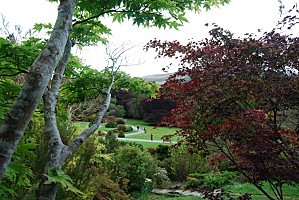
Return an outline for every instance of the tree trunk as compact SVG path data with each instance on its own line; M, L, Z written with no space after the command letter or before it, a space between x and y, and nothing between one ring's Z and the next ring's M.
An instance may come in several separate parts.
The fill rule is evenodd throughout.
M46 134L48 138L49 152L49 157L46 165L44 169L45 173L47 173L49 169L57 168L61 168L63 164L68 158L72 156L83 142L92 134L93 134L100 124L102 119L110 104L111 98L111 89L114 83L114 78L112 74L111 84L107 90L107 94L106 101L103 107L99 113L98 112L97 118L93 125L76 137L73 141L69 146L65 146L62 142L60 134L58 129L56 117L55 113L55 109L57 101L58 94L65 68L69 59L71 51L71 42L69 41L66 46L64 54L56 69L50 88L45 94L44 103L45 109L44 114L45 118ZM57 184L47 184L41 183L37 196L37 200L50 200L55 199L57 188Z
M57 168L61 168L62 164L61 157L62 152L65 146L62 142L61 139L57 124L55 109L58 97L58 93L66 66L70 57L71 51L71 42L69 39L66 45L64 53L55 71L49 90L45 92L44 97L44 110L45 126L45 130L46 136L49 142L48 143L49 149L48 160L44 169L44 173L47 174L49 169ZM37 200L51 200L56 198L57 184L44 184L42 181L37 194Z
M72 18L75 5L75 0L61 0L58 9L58 16L52 33L49 40L31 67L26 80L19 95L7 115L3 123L0 128L0 180L1 180L12 157L13 153L25 130L34 112L44 93L55 68L62 54L69 35L72 24Z

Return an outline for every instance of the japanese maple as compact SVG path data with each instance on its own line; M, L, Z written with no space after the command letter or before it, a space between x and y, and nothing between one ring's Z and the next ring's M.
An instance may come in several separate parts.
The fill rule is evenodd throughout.
M210 31L211 38L200 41L190 41L186 46L177 41L170 42L157 40L151 40L145 48L155 48L159 57L174 57L180 60L180 67L177 72L170 77L161 89L161 95L174 100L176 104L176 108L172 110L172 115L164 119L163 123L172 126L178 126L183 129L177 134L186 136L185 144L212 152L218 152L218 156L211 160L211 165L224 158L228 159L236 170L237 170L269 198L274 199L262 188L262 181L268 181L277 199L283 199L282 183L299 183L299 147L298 143L299 127L298 123L299 93L299 38L280 34L274 31L264 34L260 37L249 35L245 38L234 38L232 33L217 26Z

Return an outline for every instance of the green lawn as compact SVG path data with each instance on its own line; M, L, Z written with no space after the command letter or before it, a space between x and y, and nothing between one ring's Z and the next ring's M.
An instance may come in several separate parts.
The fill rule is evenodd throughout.
M173 145L170 143L162 143L148 142L133 142L137 144L141 144L142 145L144 149L151 148L157 148L159 144L160 145Z
M146 134L142 134L138 135L128 136L128 138L148 139L150 139L150 135L152 132L153 136L153 139L156 140L161 140L161 137L164 135L169 135L174 134L176 130L180 130L177 128L159 127L157 128L153 126L148 125L147 123L139 120L132 120L128 119L126 123L128 125L134 126L138 126L139 125L141 129L145 128L147 132ZM178 137L174 137L172 140L172 141L176 141Z
M154 126L150 126L149 124L145 122L140 120L136 120L128 119L126 123L126 125L135 126L135 127L140 126L140 129L144 129L144 127L147 131L147 133L145 134L141 134L129 136L125 137L130 138L143 139L150 140L150 135L152 132L153 136L153 140L161 140L162 135L167 135L174 134L176 130L180 130L177 128L173 128L163 127L155 128ZM172 145L168 142L163 143L145 142L135 142L135 143L143 145L144 148L155 148L162 144L165 145ZM88 126L89 122L75 122L74 124L76 128L76 130L75 134L78 134L88 128ZM101 130L106 131L112 130L115 128L107 128L106 129L105 124L101 124L97 131ZM173 141L177 141L178 136L171 139ZM132 132L128 132L125 134L137 132L135 131L130 131Z
M76 128L75 134L79 134L80 133L86 129L88 128L89 122L74 122L73 124ZM103 131L107 131L115 129L116 128L106 128L104 123L102 123L100 127L96 130L99 131L99 130ZM128 133L132 133L137 131L130 131L132 132L128 132Z
M264 200L268 199L256 188L251 184L247 183L243 183L245 184L229 185L225 186L224 189L224 190L228 191L232 194L243 194L247 193L252 195L253 200ZM299 186L296 186L284 185L283 190L283 192L285 199L292 200L298 200L299 198ZM265 183L264 186L265 190L270 193L274 198L274 194L273 194L269 185L270 184Z

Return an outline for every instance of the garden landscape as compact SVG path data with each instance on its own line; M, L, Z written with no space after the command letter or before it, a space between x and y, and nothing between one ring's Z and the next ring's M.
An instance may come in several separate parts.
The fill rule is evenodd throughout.
M127 55L134 47L124 43L116 46L109 43L110 28L101 21L105 17L113 18L113 23L123 23L127 19L135 26L146 28L152 27L178 29L188 22L187 12L198 12L230 4L229 0L208 0L202 1L184 0L135 1L123 0L48 0L58 5L56 24L37 23L25 34L19 25L11 29L3 14L0 33L0 199L49 200L59 199L114 200L162 200L166 199L183 200L203 199L220 200L299 199L299 38L288 32L299 25L299 8L295 2L290 8L283 7L283 0L278 10L282 17L271 31L249 33L240 37L214 23L205 25L209 30L209 36L201 40L191 39L186 43L177 40L171 41L154 38L144 43L144 52L154 51L157 59L173 59L169 66L160 66L165 73L176 64L176 72L144 77L131 77L122 68L141 63L130 63ZM101 71L84 64L83 59L73 53L72 49L97 45L104 46L106 63Z

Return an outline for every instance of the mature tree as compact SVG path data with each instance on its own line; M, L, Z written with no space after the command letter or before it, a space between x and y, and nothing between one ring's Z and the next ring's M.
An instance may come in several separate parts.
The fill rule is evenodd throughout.
M109 29L100 22L99 17L105 15L111 16L117 21L122 22L126 18L132 19L134 24L147 26L168 27L178 28L183 22L187 21L185 17L185 11L190 10L199 11L200 7L208 7L228 2L228 0L216 0L195 1L191 0L183 1L125 1L77 0L60 0L59 2L57 19L53 28L50 38L38 57L33 63L30 69L23 87L18 97L12 106L0 128L0 179L1 179L16 147L24 132L36 108L42 97L49 82L55 71L55 76L62 76L64 71L63 65L67 63L71 47L74 42L82 45L95 44L101 39L100 34L109 32ZM73 42L69 41L71 37Z
M29 67L39 53L44 44L42 40L33 37L27 40L23 41L19 43L13 42L17 39L10 40L13 38L13 34L9 34L9 37L5 38L0 37L0 99L0 119L3 120L7 112L11 106L13 101L16 97L20 91L20 89L25 80L25 76L28 72ZM32 45L33 42L36 45Z
M75 5L75 1L61 1L59 6L57 19L50 38L38 57L33 63L27 76L26 81L18 97L12 106L0 128L0 178L2 178L6 168L19 141L22 137L25 130L45 90L57 64L62 54L69 35L72 24L72 18Z
M160 123L163 118L169 116L171 113L171 111L174 107L175 109L175 103L174 101L170 99L166 99L162 97L162 98L151 99L147 98L142 100L140 104L141 108L141 109L143 112L143 121L158 125Z
M50 88L45 93L44 102L45 106L44 110L45 122L46 135L49 139L49 151L48 160L45 167L45 173L51 173L47 170L53 170L60 169L64 163L69 157L73 156L81 144L86 141L89 136L94 133L99 126L105 114L109 107L111 100L111 91L113 86L115 82L115 77L117 73L124 64L122 63L123 55L128 49L122 49L119 51L107 52L108 57L108 65L106 68L106 77L104 77L104 86L102 82L98 88L92 88L103 93L107 96L105 97L100 109L99 109L95 119L90 127L84 131L77 136L68 144L63 144L61 137L57 124L55 111L59 89L62 81L62 76L63 72L59 72L58 69L64 70L66 65L67 57L71 54L66 51L63 57L65 59L60 61L56 71L59 73L55 74L51 82ZM57 187L56 183L54 181L49 184L51 176L47 181L41 185L37 198L40 199L54 199L56 195ZM94 95L98 95L100 93L96 91ZM93 71L93 76L97 73ZM98 86L97 84L92 87ZM70 43L66 44L70 46Z
M298 128L299 121L298 117L299 107L299 65L298 56L299 38L280 34L273 31L265 34L259 38L249 35L246 39L234 38L231 33L216 26L210 33L212 38L201 41L191 41L186 45L182 45L178 41L164 42L157 40L151 41L147 47L157 48L160 56L176 56L180 59L181 65L177 73L171 76L163 86L161 92L165 96L175 100L177 107L172 110L172 115L164 122L169 125L180 125L183 130L177 134L184 134L188 144L199 149L218 151L219 155L212 160L212 164L226 157L234 167L270 199L274 199L262 188L262 181L268 181L277 199L283 199L282 184L298 182L299 178L299 147L298 140L299 132Z

